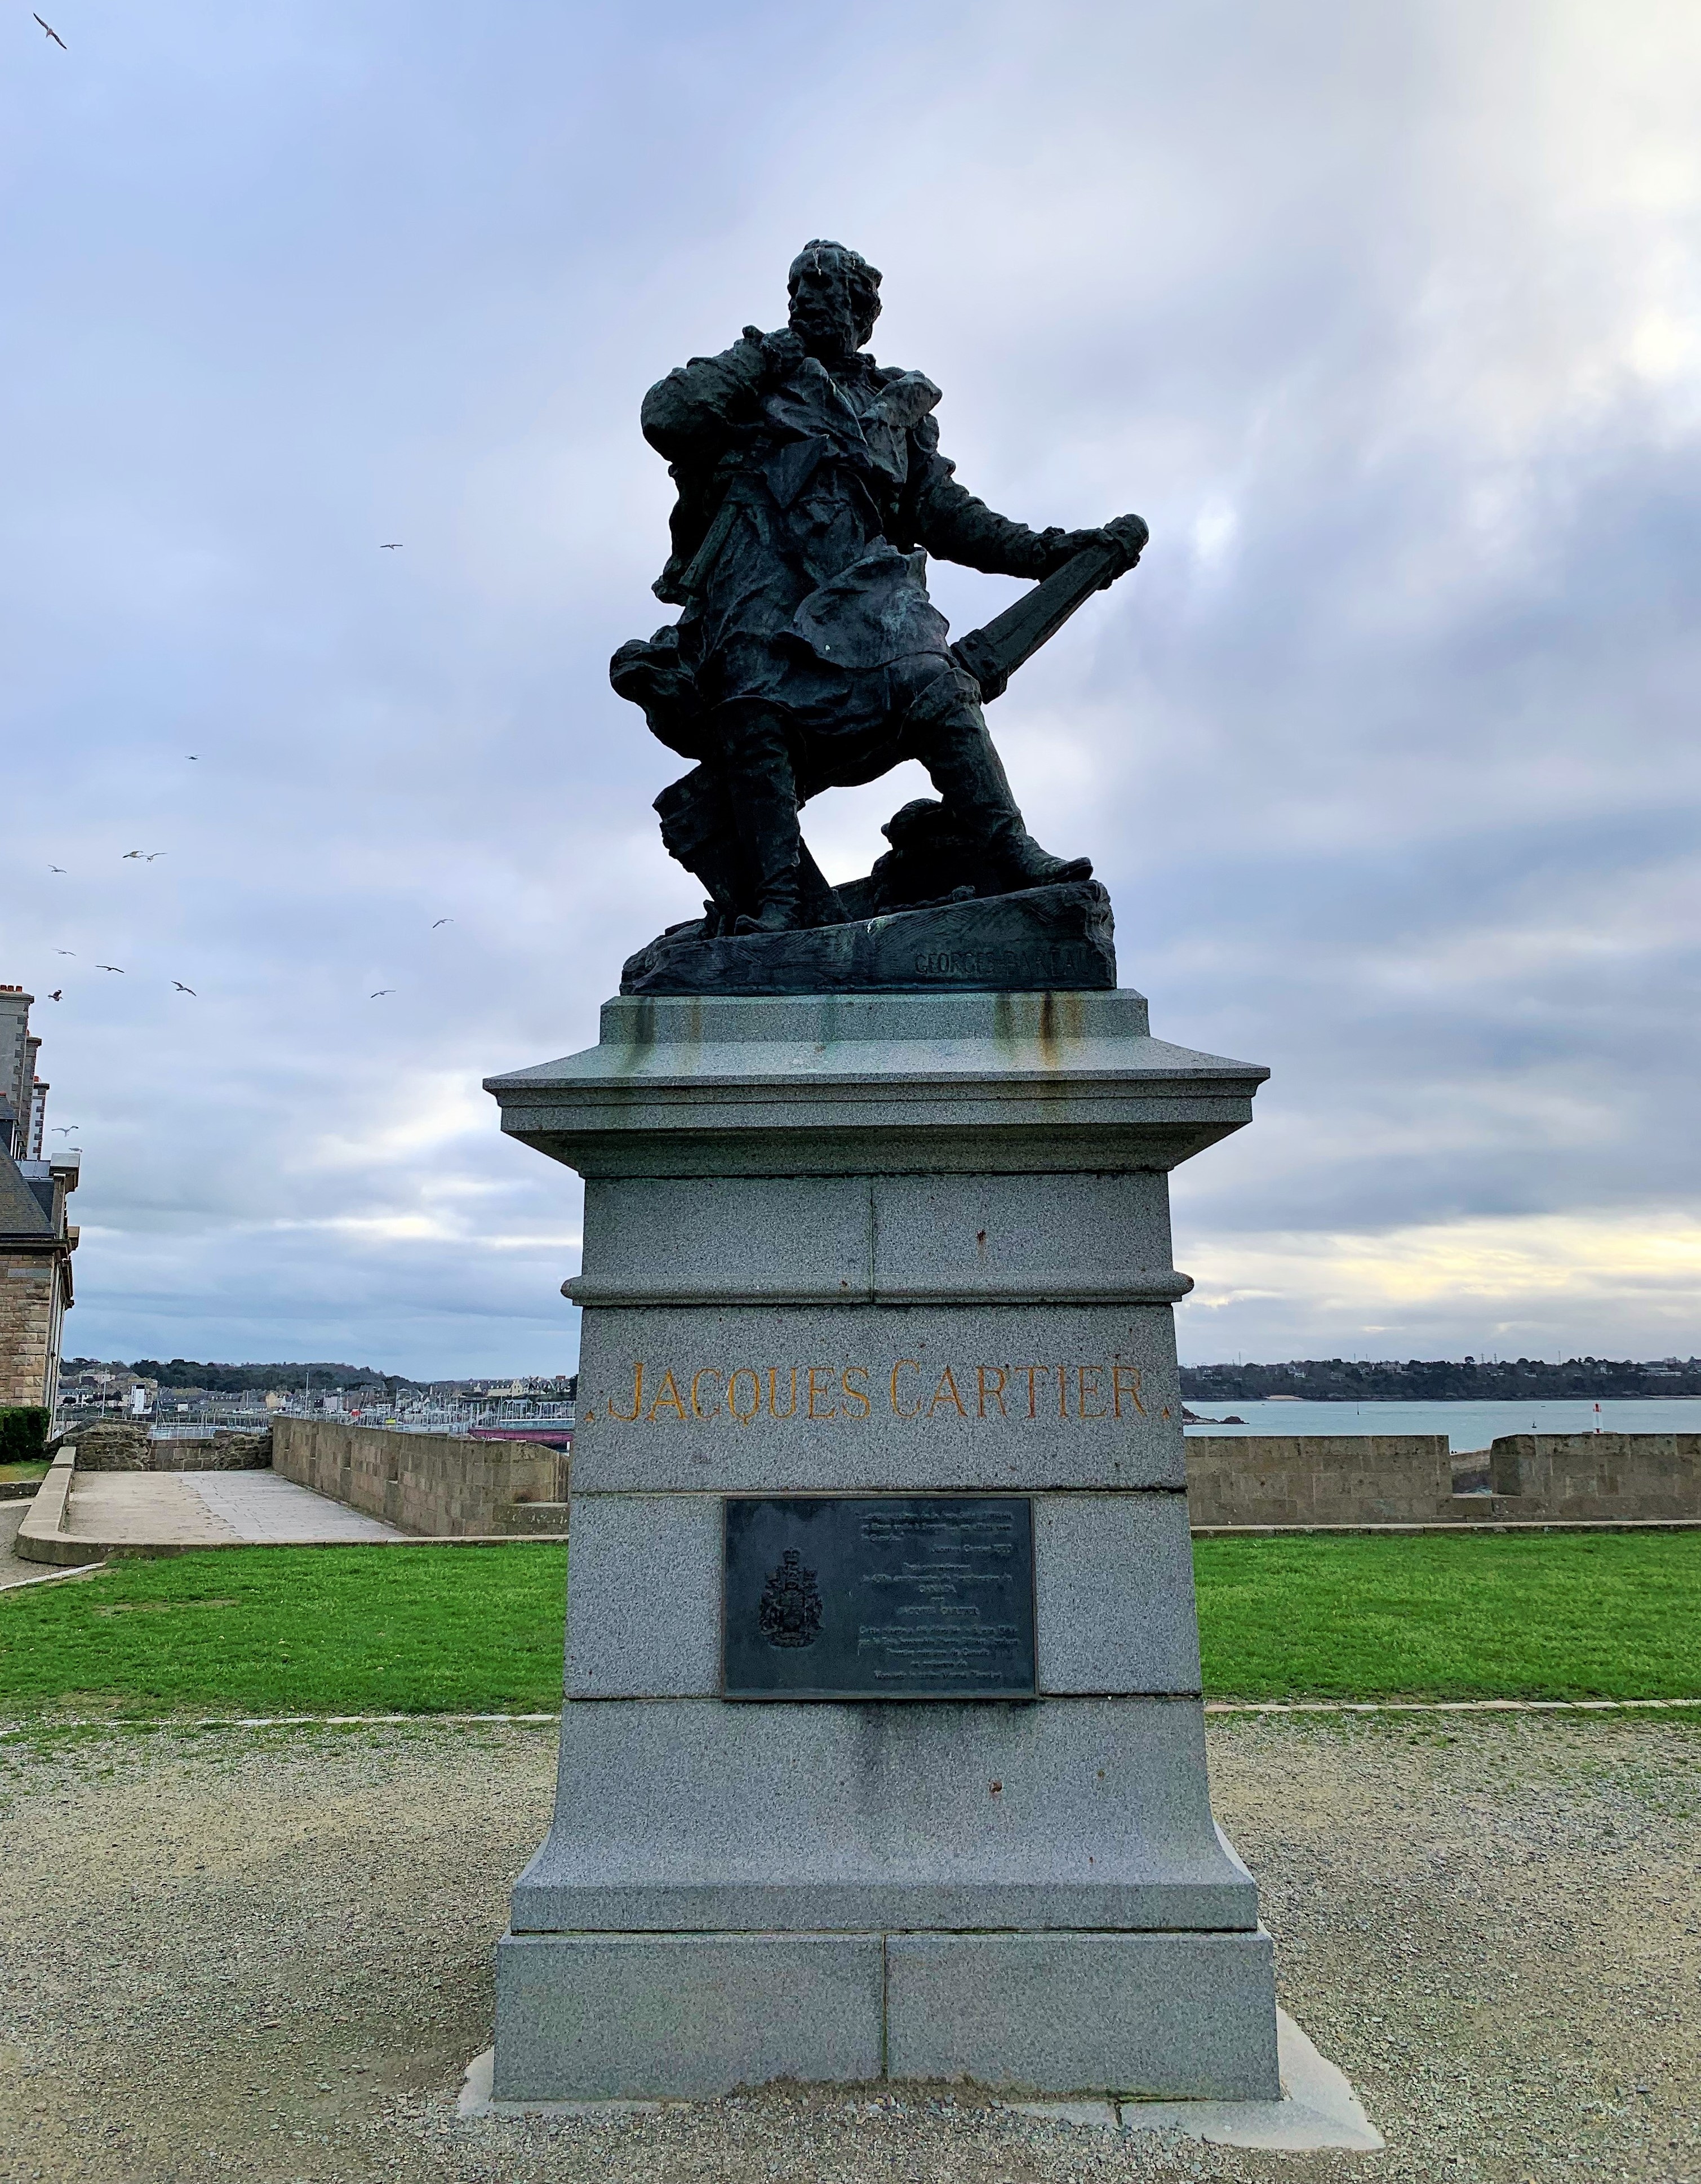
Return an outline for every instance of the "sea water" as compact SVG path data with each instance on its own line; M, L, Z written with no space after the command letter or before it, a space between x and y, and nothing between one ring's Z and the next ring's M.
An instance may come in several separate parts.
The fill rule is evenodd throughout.
M1189 1433L1301 1435L1447 1434L1453 1453L1486 1450L1497 1436L1517 1433L1573 1434L1601 1430L1617 1433L1701 1433L1701 1397L1583 1399L1513 1401L1310 1401L1302 1399L1248 1401L1188 1399L1188 1407L1218 1420L1231 1414L1245 1423L1239 1426L1202 1424L1185 1429Z

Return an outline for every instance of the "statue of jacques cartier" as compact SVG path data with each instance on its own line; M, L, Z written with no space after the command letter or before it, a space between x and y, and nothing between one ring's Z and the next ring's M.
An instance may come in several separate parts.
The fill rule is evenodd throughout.
M656 800L666 846L707 889L705 935L784 932L943 900L991 895L1090 878L1090 862L1051 856L1026 831L981 709L1084 599L1135 564L1147 533L1138 516L1090 530L1037 532L994 512L963 488L939 451L938 388L921 373L882 366L863 351L879 310L879 273L854 250L820 240L808 244L790 266L789 326L770 333L750 326L729 349L672 370L645 396L642 428L678 482L670 557L655 592L683 610L677 623L622 647L611 665L614 688L642 707L653 733L695 766ZM911 757L922 762L940 798L908 804L884 829L894 847L867 879L834 892L800 841L799 806L825 788L865 783ZM985 571L1046 579L995 622L954 647L924 582L927 553Z

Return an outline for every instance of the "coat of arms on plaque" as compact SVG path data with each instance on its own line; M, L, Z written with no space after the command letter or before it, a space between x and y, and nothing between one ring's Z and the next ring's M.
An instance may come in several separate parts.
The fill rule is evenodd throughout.
M786 1647L804 1646L812 1643L822 1624L823 1604L814 1573L803 1567L799 1550L787 1549L767 1580L757 1610L761 1630L772 1646Z

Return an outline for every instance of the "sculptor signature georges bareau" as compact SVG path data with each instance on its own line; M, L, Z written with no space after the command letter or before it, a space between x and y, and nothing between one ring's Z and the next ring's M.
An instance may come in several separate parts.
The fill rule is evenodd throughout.
M631 1384L601 1402L600 1417L621 1424L666 1424L726 1418L743 1426L759 1419L858 1423L878 1412L905 1420L1019 1421L1059 1420L1071 1424L1149 1418L1142 1368L1118 1359L1102 1362L926 1366L917 1358L902 1357L887 1371L859 1365L657 1368L640 1360L631 1366ZM587 1424L600 1415L594 1404L583 1413Z

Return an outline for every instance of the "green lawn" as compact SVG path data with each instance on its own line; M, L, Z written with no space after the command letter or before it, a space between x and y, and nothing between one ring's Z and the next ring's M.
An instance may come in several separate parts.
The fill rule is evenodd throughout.
M1260 1699L1310 1697L1701 1697L1701 1532L1660 1534L1509 1534L1206 1539L1193 1543L1206 1691L1211 1696Z
M0 1482L11 1482L38 1480L45 1476L50 1467L47 1460L40 1459L0 1462Z
M566 1549L559 1543L484 1547L405 1546L223 1550L161 1558L120 1560L91 1578L0 1593L0 1713L247 1713L528 1711L555 1708L560 1702Z
M543 1711L559 1704L566 1550L544 1544L488 1548L413 1547L235 1551L117 1563L90 1579L0 1594L0 1715ZM1239 1698L1701 1696L1701 1535L1553 1535L1206 1540L1195 1543L1207 1692Z

